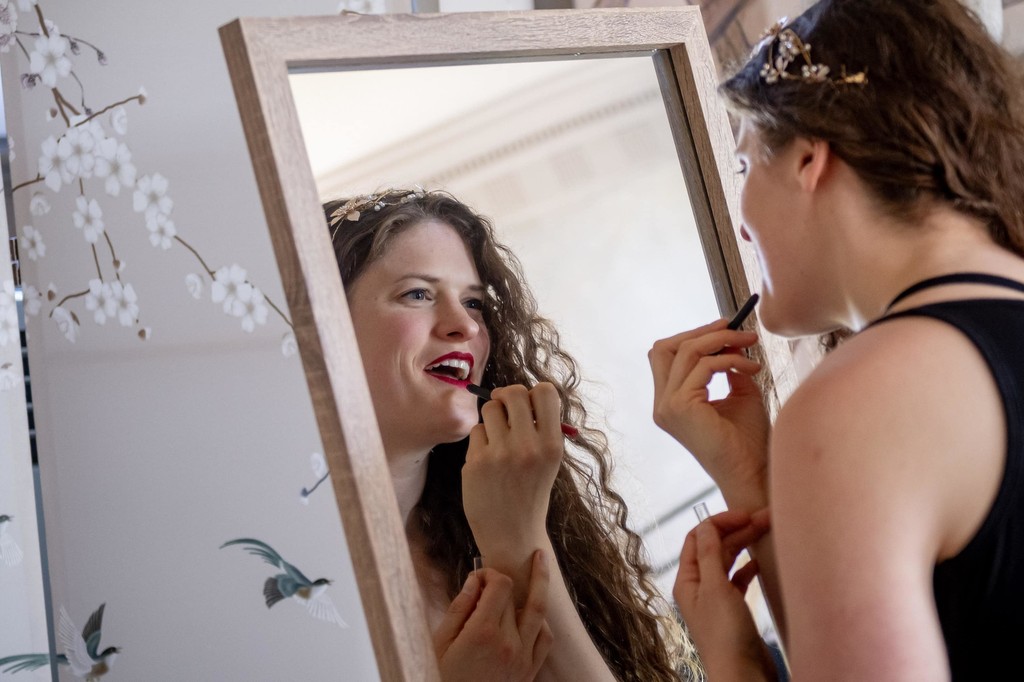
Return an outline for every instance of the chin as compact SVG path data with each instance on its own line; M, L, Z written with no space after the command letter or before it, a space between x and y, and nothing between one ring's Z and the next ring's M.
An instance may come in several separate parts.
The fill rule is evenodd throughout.
M775 335L789 339L793 339L818 336L836 330L838 325L824 323L805 311L786 310L778 304L778 300L764 297L758 307L757 312L760 324L768 331Z
M468 437L472 428L479 423L475 410L471 417L464 419L454 419L448 424L441 425L437 434L437 443L454 443L462 440Z
M756 309L759 323L768 331L775 335L784 336L789 336L788 332L789 326L779 314L778 307L769 294L762 293L761 299Z
M435 447L445 445L450 445L462 442L462 441L466 440L469 434L468 433L461 437L456 437L448 439L442 439L435 443Z

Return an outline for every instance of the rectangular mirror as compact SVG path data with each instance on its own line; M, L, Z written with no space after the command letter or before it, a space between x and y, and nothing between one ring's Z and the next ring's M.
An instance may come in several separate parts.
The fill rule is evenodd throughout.
M645 353L654 340L732 312L749 294L756 267L736 246L732 132L715 92L716 77L698 9L610 9L438 15L401 15L235 20L220 31L255 170L382 679L399 680L437 676L433 650L343 292L321 209L322 200L364 194L392 185L445 189L493 220L500 237L521 258L544 315L554 320L582 366L592 402L610 427L614 451L628 453L619 485L655 566L663 565L662 586L670 585L681 538L691 524L679 514L715 490L685 451L650 424L650 382ZM769 363L777 386L791 383L784 363ZM785 348L768 338L769 358L786 356Z

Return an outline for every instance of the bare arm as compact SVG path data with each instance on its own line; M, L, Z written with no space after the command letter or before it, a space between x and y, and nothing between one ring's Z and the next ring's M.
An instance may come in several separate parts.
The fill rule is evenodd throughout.
M527 391L522 385L495 389L491 399L482 409L484 423L473 429L463 473L463 498L466 514L486 566L500 571L513 579L517 603L522 603L528 585L530 558L535 550L542 549L551 558L551 579L548 587L546 617L555 642L538 676L537 680L596 681L615 680L581 620L557 565L546 529L546 520L551 489L564 453L564 443L559 424L560 406L557 392L551 384L540 384Z
M778 417L771 446L771 490L773 527L788 622L787 651L794 679L862 680L948 679L946 653L931 589L934 563L959 551L987 512L998 483L1004 432L999 401L987 371L971 346L956 332L933 321L897 321L867 331L832 354L793 395Z
M554 640L554 645L536 677L537 681L572 681L585 680L597 682L606 680L612 682L616 679L593 642L581 619L567 588L565 579L557 567L556 562L552 561L552 573L546 597L547 601L546 617ZM517 552L496 551L485 555L485 563L507 571L518 586L524 578ZM549 541L545 553L553 557L553 551Z

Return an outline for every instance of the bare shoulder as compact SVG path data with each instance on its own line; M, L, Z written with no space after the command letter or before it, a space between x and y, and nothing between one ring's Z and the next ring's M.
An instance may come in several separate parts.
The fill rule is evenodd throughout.
M952 543L950 527L953 506L962 502L975 505L979 522L999 481L1005 444L1005 420L993 376L978 350L962 332L943 322L925 317L908 317L885 322L859 333L823 360L780 411L773 436L773 472L787 488L811 482L827 496L855 496L861 500L874 500L892 510L903 505L925 523L930 518L939 543L947 547Z
M1005 451L1005 424L995 382L977 350L957 329L927 318L902 318L867 329L830 354L794 393L780 412L773 431L770 454L770 492L775 546L793 651L818 652L818 657L793 659L794 667L817 679L832 678L837 670L859 679L914 679L944 658L930 581L935 563L962 550L985 517L997 490ZM890 667L879 671L880 660Z

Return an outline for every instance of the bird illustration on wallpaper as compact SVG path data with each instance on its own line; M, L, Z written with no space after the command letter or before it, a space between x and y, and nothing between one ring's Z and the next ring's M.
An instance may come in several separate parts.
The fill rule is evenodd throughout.
M343 627L348 627L325 591L332 581L326 578L311 580L296 567L283 559L272 547L262 541L250 538L238 538L224 543L220 549L234 545L240 545L249 553L259 557L266 563L285 572L268 577L264 583L263 594L268 609L283 600L292 599L302 604L313 617Z
M100 651L99 647L105 603L101 605L90 617L80 635L70 617L62 606L60 610L58 636L65 653L54 656L46 653L14 655L0 658L0 672L11 673L35 670L45 666L50 666L54 660L60 665L67 665L75 676L88 682L97 682L109 672L121 649L112 645Z
M0 514L0 562L9 567L17 566L21 561L23 557L23 553L20 547L12 535L9 528L14 517L6 514Z
M281 340L281 351L286 357L296 353L293 325L285 313L250 280L246 269L236 263L213 268L179 232L172 217L174 202L169 192L169 179L157 172L142 174L136 167L136 158L128 144L128 106L147 104L147 93L143 87L136 93L96 107L86 102L89 77L77 68L82 54L93 54L99 68L109 65L107 55L92 42L63 31L44 14L43 3L32 0L8 0L0 13L0 52L12 52L11 61L24 56L28 68L16 65L23 90L35 92L23 97L24 115L44 117L56 129L35 147L39 154L33 178L12 182L11 195L30 190L28 217L18 214L19 228L15 235L21 259L36 261L46 256L48 234L61 242L49 248L82 248L86 251L87 272L59 274L76 279L66 294L53 282L44 291L27 281L23 287L25 311L35 317L47 305L48 315L69 342L75 342L81 332L81 316L91 316L97 326L110 321L134 329L141 340L149 339L152 328L141 323L140 303L126 261L118 255L117 244L125 236L110 229L122 220L105 218L105 210L124 195L145 228L130 234L147 235L151 246L196 259L202 274L188 273L184 278L185 288L194 298L202 298L209 282L209 299L249 332L266 323L272 309L288 327ZM64 208L54 211L48 197L65 189L75 194L74 202L59 202ZM65 235L72 224L83 240L74 247ZM13 139L8 138L11 162L16 158ZM12 163L12 173L22 168Z

